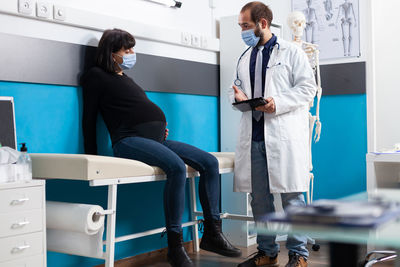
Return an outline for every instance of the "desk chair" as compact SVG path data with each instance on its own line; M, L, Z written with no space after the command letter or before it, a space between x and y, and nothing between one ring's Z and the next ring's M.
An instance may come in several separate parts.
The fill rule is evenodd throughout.
M365 258L365 263L364 267L369 267L377 263L395 260L397 257L397 255L395 251L388 251L384 250L386 251L372 251L367 254ZM380 258L376 257L372 259L371 258L374 254L382 256Z
M365 258L364 264L366 264L363 266L367 267L371 266L377 263L395 260L398 256L395 251L385 250L374 250L369 252L368 252ZM386 184L382 183L376 176L376 170L375 172L374 162L368 161L369 154L367 154L367 159L368 169L371 169L371 163L372 165L372 170L374 171L369 171L367 174L367 183L369 183L369 180L374 180L374 184L372 188L376 188L391 187ZM375 257L371 259L371 258L375 253L376 257ZM372 189L368 187L368 191ZM379 255L380 257L377 256Z

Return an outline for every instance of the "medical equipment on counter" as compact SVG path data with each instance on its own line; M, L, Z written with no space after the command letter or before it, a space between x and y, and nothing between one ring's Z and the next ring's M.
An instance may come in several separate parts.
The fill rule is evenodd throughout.
M21 153L9 147L0 147L0 183L2 183L13 182L17 180L16 177L18 172L19 174L21 165L18 165L18 169L16 163L19 158Z
M16 181L27 181L32 180L32 162L30 157L28 153L28 148L26 147L26 143L22 143L21 152L16 163Z

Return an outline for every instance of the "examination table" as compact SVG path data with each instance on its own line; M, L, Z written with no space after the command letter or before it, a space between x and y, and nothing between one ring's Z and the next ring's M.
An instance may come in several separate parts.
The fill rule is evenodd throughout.
M124 184L149 182L165 180L166 176L160 168L150 166L144 163L134 160L112 157L77 154L36 154L31 154L33 170L33 177L41 179L62 179L88 181L90 186L108 186L108 206L104 213L106 217L106 239L103 243L107 246L101 258L105 260L105 266L110 267L114 266L115 243L163 232L164 228L160 228L118 237L115 237L117 202L117 185ZM196 205L196 196L195 179L190 179L190 191L191 221L183 224L182 227L192 226L194 251L199 251L198 221L198 216L202 216L202 212L198 211ZM218 160L220 174L233 172L234 162L234 153L226 152L214 152L213 154ZM248 216L223 213L220 218L236 219L239 220L252 220L252 217ZM192 178L200 175L197 171L187 166L187 177Z

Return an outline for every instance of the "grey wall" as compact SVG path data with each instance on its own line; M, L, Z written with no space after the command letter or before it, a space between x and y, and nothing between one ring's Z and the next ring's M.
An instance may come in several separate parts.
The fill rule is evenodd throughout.
M33 83L37 83L78 86L80 75L93 64L96 48L94 47L13 35L0 33L0 56L3 66L0 70L0 80ZM125 73L131 77L146 91L178 93L204 95L219 96L219 65L209 64L150 55L138 54L138 62L134 68ZM362 94L366 92L366 69L365 62L325 65L321 65L321 75L323 95L352 94Z
M328 65L321 65L321 80L323 92L323 95L356 94L366 94L366 62L357 62L355 63L336 64Z
M0 80L22 82L77 86L79 83L79 77L88 67L92 66L96 48L74 44L19 36L0 33L0 56L3 66L0 70ZM217 65L143 54L138 54L138 62L133 69L125 73L133 78L144 90L149 91L179 93L216 96L219 96L219 66Z

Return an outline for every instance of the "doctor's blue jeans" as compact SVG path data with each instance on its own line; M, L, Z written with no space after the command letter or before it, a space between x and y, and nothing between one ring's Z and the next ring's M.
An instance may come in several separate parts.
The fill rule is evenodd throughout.
M265 145L264 141L258 142L253 141L251 149L251 158L252 196L251 205L255 221L259 220L264 216L269 213L275 212L274 201L274 196L270 193L269 182L269 178L267 166L266 153ZM286 246L289 252L289 255L296 253L308 259L309 254L306 247L307 241L307 236L293 235L287 238ZM263 235L257 235L258 250L264 251L266 255L272 257L278 254L280 248L278 243L275 243L276 235L271 236ZM304 206L305 202L303 193L299 192L293 193L281 193L282 205L285 210L289 205L299 206Z
M199 197L203 210L205 220L220 220L219 209L220 185L218 161L213 155L188 144L170 140L160 143L151 139L140 137L126 137L114 145L113 150L116 157L126 158L140 161L150 165L159 167L167 174L167 180L164 189L164 209L167 231L181 232L181 224L185 203L186 164L200 172L199 191Z

